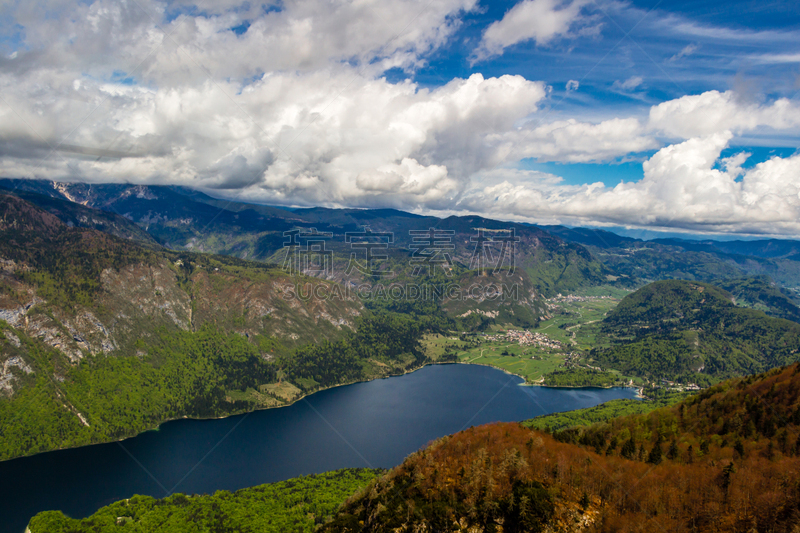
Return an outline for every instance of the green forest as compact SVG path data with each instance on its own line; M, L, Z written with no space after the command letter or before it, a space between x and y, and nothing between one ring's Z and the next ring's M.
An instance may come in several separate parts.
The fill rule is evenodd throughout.
M559 370L544 375L544 385L554 387L609 387L619 383L618 377L614 373L583 368L572 367Z
M626 374L696 383L703 387L727 378L760 372L797 361L800 350L800 323L768 316L763 311L736 307L732 296L720 288L704 283L670 280L652 283L625 297L602 322L597 346L590 351L590 357L605 368L612 368Z
M522 422L527 427L550 432L572 427L586 426L623 416L646 413L662 407L673 405L686 398L691 393L679 392L672 392L661 390L647 390L647 394L653 397L644 400L632 399L619 399L609 401L594 407L544 415Z
M26 382L12 398L0 401L0 460L56 449L120 439L154 427L167 420L186 416L200 418L234 414L262 407L257 400L236 393L257 389L262 385L283 381L298 385L304 394L335 385L405 372L429 362L418 345L422 335L439 327L442 319L434 314L425 319L387 311L379 311L359 317L357 329L339 340L306 345L268 361L262 357L260 347L273 348L276 340L258 337L255 343L238 334L225 332L214 326L204 326L198 332L161 330L154 333L155 340L138 341L141 356L115 357L88 357L66 371L66 378L61 382L50 379L54 365L60 364L60 355L37 340L17 333L40 371L24 376Z
M137 495L102 508L85 519L72 519L57 511L45 511L32 518L29 527L31 533L276 533L310 533L333 515L346 498L365 486L384 471L367 469L345 469L242 489L234 492L218 491L210 495L186 495L178 493L161 499Z

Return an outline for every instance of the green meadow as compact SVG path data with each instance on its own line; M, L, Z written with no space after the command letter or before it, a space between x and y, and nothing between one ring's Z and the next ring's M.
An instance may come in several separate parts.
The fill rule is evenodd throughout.
M541 321L538 327L526 329L531 333L545 334L548 339L560 343L560 347L534 345L521 345L516 341L505 338L506 331L522 329L509 325L495 325L485 333L438 335L428 335L421 341L428 357L435 360L448 353L456 354L458 362L493 366L523 377L529 383L543 383L546 375L564 368L566 360L583 365L590 365L594 362L584 359L584 354L597 345L596 332L600 322L619 302L628 291L617 291L613 295L602 291L573 298L555 298L547 301L551 308L550 318ZM628 379L614 371L610 371L617 379Z

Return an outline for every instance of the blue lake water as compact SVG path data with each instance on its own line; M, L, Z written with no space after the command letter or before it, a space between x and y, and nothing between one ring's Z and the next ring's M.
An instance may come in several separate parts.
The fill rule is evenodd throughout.
M181 420L164 423L157 431L150 431L125 441L47 453L0 463L0 532L22 533L30 517L43 510L59 509L76 518L87 516L102 506L138 493L162 497L172 492L207 493L222 489L231 490L344 467L392 467L433 439L476 425L497 421L518 421L544 414L593 406L612 399L636 397L634 389L562 389L522 386L523 379L486 366L453 364L429 366L407 375L329 389L310 396L290 406L216 420Z

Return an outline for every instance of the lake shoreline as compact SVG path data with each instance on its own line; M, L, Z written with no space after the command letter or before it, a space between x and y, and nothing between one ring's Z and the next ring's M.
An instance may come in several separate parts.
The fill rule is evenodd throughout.
M121 447L113 441L104 446L82 447L0 463L0 476L22 480L18 486L0 489L0 514L14 519L21 533L31 518L43 510L57 509L74 518L85 518L104 505L138 494L159 498L169 491L187 494L211 494L222 489L229 491L331 470L366 466L390 468L431 441L469 427L495 422L519 422L539 416L597 405L613 399L634 397L632 389L567 391L544 387L539 389L515 386L524 381L483 365L457 365L453 362L438 362L417 368L397 369L394 377L409 374L403 379L371 379L345 388L343 383L313 398L282 411L269 408L230 420L195 420L159 426L158 431L126 440ZM31 479L30 472L48 472L47 476Z
M507 374L519 377L523 380L522 386L533 386L554 389L601 389L606 390L616 388L629 388L637 390L637 397L643 399L643 391L642 387L632 386L618 385L598 386L594 385L588 386L570 386L564 385L560 386L548 385L538 382L528 382L524 376L510 371L504 368L484 363L478 363L458 361L453 363L432 363L435 364L463 364L490 367L502 371Z
M578 389L582 388L608 390L618 386L600 387L547 386L541 383L528 383L525 377L502 368L484 363L477 363L458 361L450 361L444 362L432 361L403 372L338 384L304 393L289 402L279 405L258 407L248 411L233 412L218 416L200 417L181 416L164 420L153 427L116 439L73 446L55 448L34 453L1 460L0 464L19 459L32 457L42 454L119 442L150 432L158 432L161 426L171 422L183 420L219 420L239 416L246 416L254 412L289 407L316 393L337 388L384 379L404 376L419 371L427 366L440 365L468 365L489 367L513 376L518 377L523 380L522 386L536 386L553 389ZM637 388L637 397L643 398L641 388ZM618 387L622 388L636 388L634 387Z

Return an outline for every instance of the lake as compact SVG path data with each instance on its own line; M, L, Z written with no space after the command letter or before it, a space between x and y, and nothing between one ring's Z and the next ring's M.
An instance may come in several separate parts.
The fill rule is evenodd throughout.
M428 366L409 374L320 391L290 406L216 420L177 420L125 441L51 452L0 463L0 532L21 533L34 513L57 508L76 518L90 515L98 508L137 493L161 498L172 492L207 493L222 489L231 490L346 467L392 467L432 440L472 426L490 422L522 420L549 413L593 406L612 399L636 397L634 389L562 389L522 386L523 379L486 366L453 364Z

